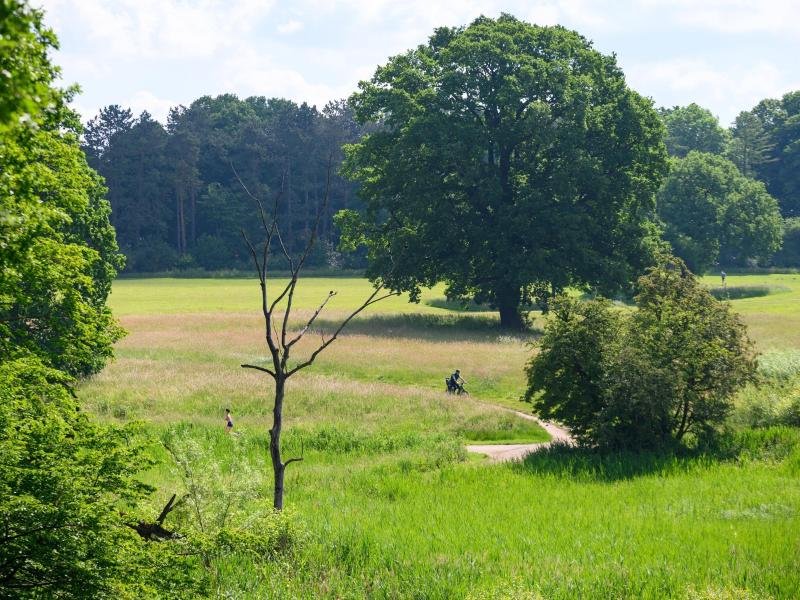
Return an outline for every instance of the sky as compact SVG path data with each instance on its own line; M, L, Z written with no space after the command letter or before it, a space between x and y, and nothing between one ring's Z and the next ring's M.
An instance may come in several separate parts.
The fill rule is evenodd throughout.
M120 104L139 112L146 110L164 123L170 106L187 105L200 96L233 93L239 96L283 97L323 107L328 100L347 97L387 59L425 42L436 27L465 25L481 14L494 17L504 12L538 25L559 24L582 33L604 54L615 53L631 88L653 99L657 106L687 105L693 101L711 110L726 127L740 111L749 109L764 97L777 97L800 86L800 0L209 0L31 0L46 11L46 23L57 32L61 45L53 60L62 67L63 84L79 83L83 91L73 104L86 121L105 105Z

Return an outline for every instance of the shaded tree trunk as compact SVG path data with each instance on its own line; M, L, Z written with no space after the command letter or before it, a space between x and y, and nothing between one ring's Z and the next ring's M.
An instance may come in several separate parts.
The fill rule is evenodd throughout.
M525 329L525 322L522 316L520 308L520 291L518 287L511 285L504 285L499 287L495 294L495 302L500 315L500 323L503 328L520 331Z
M179 254L184 254L186 250L186 237L185 216L184 195L180 183L176 187L176 240L176 244Z
M196 188L192 186L190 194L190 241L192 246L194 246L196 242L197 233L196 222L196 200L197 192Z

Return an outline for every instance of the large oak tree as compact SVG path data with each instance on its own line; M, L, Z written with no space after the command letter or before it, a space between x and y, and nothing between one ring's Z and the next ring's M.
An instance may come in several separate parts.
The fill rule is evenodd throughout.
M610 291L629 281L646 260L654 195L666 170L663 128L651 102L629 89L614 57L598 53L584 37L561 27L538 27L505 15L495 19L480 17L467 27L437 29L426 44L389 60L351 99L359 120L380 122L381 128L349 147L344 172L361 184L360 195L367 205L365 217L346 212L339 220L351 242L366 241L371 261L369 275L418 299L420 288L444 281L451 297L488 302L499 309L502 326L522 327L521 305L535 297L574 284Z

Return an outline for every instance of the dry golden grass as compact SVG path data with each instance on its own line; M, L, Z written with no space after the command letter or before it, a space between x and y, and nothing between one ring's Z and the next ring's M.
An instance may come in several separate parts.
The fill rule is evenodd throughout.
M427 324L408 321L399 324L374 316L355 323L351 333L345 332L309 368L290 379L286 409L287 426L308 427L342 423L372 431L411 423L424 414L424 427L453 431L482 420L501 420L505 414L486 402L503 399L502 393L516 397L522 392L522 366L529 353L527 338L502 338L499 342L497 332L488 329L448 335L449 325L443 332L432 334ZM164 424L188 421L199 423L221 422L223 408L230 405L240 426L265 426L270 420L272 381L268 376L239 367L244 362L262 363L265 358L263 323L258 314L232 313L161 314L127 315L121 321L130 334L117 345L117 360L83 386L81 392L88 408L103 416L125 420L133 418ZM475 390L491 392L466 397L452 397L443 392L445 377L458 366ZM308 333L294 349L296 360L308 356L322 339L316 330ZM312 313L301 309L293 322L292 334ZM325 316L334 323L348 314L339 310ZM324 325L330 336L331 325Z

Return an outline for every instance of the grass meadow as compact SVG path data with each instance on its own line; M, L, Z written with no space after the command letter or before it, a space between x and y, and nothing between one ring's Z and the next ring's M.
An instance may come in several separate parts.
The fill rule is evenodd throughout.
M534 350L539 314L529 335L508 335L497 330L496 316L475 306L461 312L445 302L441 288L427 291L418 305L396 297L368 309L311 367L290 380L285 408L285 455L305 458L286 470L287 542L281 552L220 554L206 568L216 598L794 598L800 589L800 430L789 426L749 429L752 419L741 416L756 403L779 403L800 389L800 275L728 276L726 293L749 326L762 358L765 386L744 390L731 425L737 432L727 447L678 455L601 455L555 447L513 464L493 464L463 450L465 442L531 442L547 440L544 430L506 409L529 410L519 400L524 388L523 366ZM151 502L155 512L172 493L193 493L194 503L170 515L175 527L247 527L260 514L270 518L271 478L267 457L271 380L238 365L265 359L258 283L248 279L128 279L115 282L110 304L129 333L117 346L117 360L78 389L83 405L100 419L117 422L143 421L158 462L145 476L157 489ZM339 291L317 326L326 332L371 290L367 281L351 278L309 278L300 282L294 326L301 326L330 289ZM445 395L444 377L461 368L470 397ZM297 345L296 357L304 357L321 338L317 330ZM238 435L224 434L223 408L232 408ZM719 278L709 277L706 285L719 287Z

